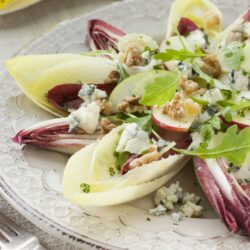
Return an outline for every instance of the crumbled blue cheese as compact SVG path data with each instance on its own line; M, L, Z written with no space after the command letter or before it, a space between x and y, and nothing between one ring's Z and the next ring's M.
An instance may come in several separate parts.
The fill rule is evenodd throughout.
M149 214L152 215L158 216L165 215L167 210L166 207L162 206L164 205L159 204L157 207L149 210Z
M193 193L191 193L185 192L182 197L182 204L184 204L188 202L191 202L197 205L201 202L201 198Z
M77 127L83 129L86 133L91 134L93 134L95 132L98 125L99 120L100 108L95 102L92 102L85 107L85 106L80 107L79 109L71 113L68 118L69 128L70 132L71 131L77 128Z
M232 173L238 181L239 180L245 182L249 180L250 180L250 155L248 155L245 160L243 164L239 169L238 167L238 171L233 171L233 173Z
M175 182L177 183L173 183L167 188L168 187L163 187L156 191L155 202L156 205L161 204L162 204L169 210L173 210L176 203L177 204L179 202L182 196L182 189L179 185L179 182Z
M193 70L192 65L185 62L181 62L178 64L178 68L182 73L182 74L188 77L189 78L191 78L193 75Z
M198 217L202 216L203 210L205 208L201 207L203 206L197 205L194 203L189 201L184 204L184 205L180 207L180 209L184 216L189 218L194 217Z
M183 218L184 216L182 212L175 212L171 214L172 219L176 222L180 222Z
M191 134L192 142L188 148L189 150L196 149L200 144L204 142L204 139L202 135L198 132L195 132Z
M190 32L190 33L186 38L187 43L192 47L195 49L196 47L200 48L204 48L207 44L207 42L205 38L205 35L201 30L197 29L197 30Z
M137 154L148 148L151 145L148 133L143 130L139 128L138 124L134 123L124 124L124 128L117 146L116 151L117 152L129 152L133 154Z
M208 121L209 119L210 121L211 115L206 111L200 114L198 120L199 118L199 122L204 123Z
M172 184L168 187L162 187L156 192L155 201L156 208L148 210L151 215L161 215L166 214L167 211L173 211L171 214L172 219L177 222L181 221L183 217L201 217L204 209L203 207L199 205L201 201L201 198L193 193L183 192L182 188L180 187L178 182Z
M232 88L236 90L246 91L250 90L249 89L250 80L248 74L246 74L243 70L237 71L233 70L229 73L228 77L229 83Z
M205 95L204 93L203 98L209 102L209 104L215 104L220 101L224 100L224 98L220 90L221 89L215 88L213 89L211 89L205 92Z
M98 99L102 99L107 98L107 93L104 91L97 89L95 85L85 84L83 84L82 87L79 92L78 95L84 102L83 105L86 106L92 102L98 100Z

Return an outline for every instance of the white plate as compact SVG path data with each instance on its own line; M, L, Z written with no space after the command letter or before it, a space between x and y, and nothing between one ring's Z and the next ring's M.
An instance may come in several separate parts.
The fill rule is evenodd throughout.
M0 93L0 139L0 189L5 198L22 214L44 230L76 245L85 249L123 249L182 249L250 249L250 243L247 238L229 233L214 213L204 197L203 204L206 208L205 219L186 219L177 226L169 216L157 217L149 217L148 208L153 208L153 194L131 203L114 207L100 208L87 207L81 208L70 204L61 194L61 177L67 159L65 155L37 149L32 147L24 147L21 151L19 145L13 144L10 138L20 129L37 121L49 118L51 116L35 106L24 97L4 69L0 80L1 84ZM129 32L134 31L142 32L153 36L158 39L162 38L165 32L167 14L171 1L153 0L129 0L117 3L85 16L62 23L53 30L36 41L20 54L27 54L71 52L81 52L89 47L85 44L86 26L87 20L91 18L102 18ZM218 0L218 5L222 10L227 22L233 21L247 6L247 0ZM185 190L197 193L203 196L202 192L195 179L191 163L174 180L178 179Z
M9 6L2 10L0 10L0 16L3 15L11 13L28 7L32 5L41 1L42 0L14 0L13 2L8 5Z

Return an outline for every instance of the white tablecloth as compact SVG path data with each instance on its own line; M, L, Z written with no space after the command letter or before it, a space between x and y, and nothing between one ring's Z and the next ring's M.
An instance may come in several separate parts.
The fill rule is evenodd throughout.
M8 58L12 56L17 50L26 45L32 40L44 33L63 20L79 16L113 2L115 0L44 0L41 2L24 10L0 17L0 65ZM75 250L76 248L44 232L27 220L13 208L0 196L0 210L12 219L24 229L37 235L41 242L47 249L60 250Z

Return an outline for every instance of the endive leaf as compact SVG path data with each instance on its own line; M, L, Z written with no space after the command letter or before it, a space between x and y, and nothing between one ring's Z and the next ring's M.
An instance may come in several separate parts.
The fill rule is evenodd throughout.
M64 172L63 182L64 196L73 203L81 206L85 205L102 206L106 206L124 203L140 198L152 192L161 186L170 179L184 166L188 159L179 155L173 156L156 163L151 163L139 168L132 170L124 176L113 176L106 180L96 180L93 175L90 167L96 147L100 144L94 143L79 151L70 158ZM89 186L89 193L84 192L80 187L82 183Z
M167 37L171 36L174 32L174 28L175 28L182 17L188 18L201 28L203 28L209 35L214 36L218 32L222 30L222 15L218 8L214 4L208 0L175 0L172 5L170 12L168 23L168 32Z
M111 71L116 69L116 65L110 60L106 58L95 58L83 55L67 54L53 54L49 55L40 55L22 56L11 59L5 63L10 75L15 79L19 86L26 95L29 98L39 106L52 113L58 116L64 116L65 113L52 106L47 100L46 95L49 90L58 85L64 83L103 83Z

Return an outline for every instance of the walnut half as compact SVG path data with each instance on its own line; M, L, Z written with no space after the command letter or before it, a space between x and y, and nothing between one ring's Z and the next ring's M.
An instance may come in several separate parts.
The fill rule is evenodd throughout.
M189 96L191 95L198 90L198 85L197 83L193 81L188 79L188 77L184 75L181 80L180 82L180 86L183 90L185 96Z
M120 73L118 71L114 70L112 71L111 71L107 78L104 82L106 84L117 84L119 82L120 78Z
M146 108L148 107L140 105L139 101L141 98L141 96L136 96L134 97L129 96L125 97L123 102L118 105L118 111L129 113L133 113L137 112L141 113L148 109Z
M147 149L147 153L138 158L134 159L130 164L129 169L130 167L130 170L141 166L145 164L152 163L150 162L156 161L160 159L161 155L157 150L157 148L156 146L152 146Z
M212 54L205 56L202 61L204 62L203 63L201 66L201 70L203 71L207 74L214 78L218 78L221 74L222 70L221 71L221 66L218 60L215 55Z
M100 122L101 130L101 135L104 135L108 133L113 129L116 127L117 127L117 125L111 121L112 120L106 118L102 118Z
M180 93L176 93L174 97L171 102L166 103L163 107L162 113L165 114L166 114L175 119L179 119L184 118L185 114L184 106L183 95Z

